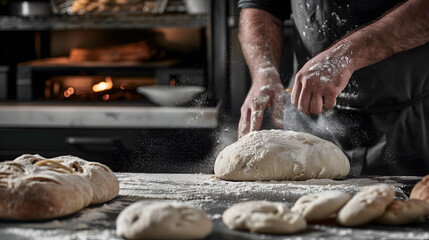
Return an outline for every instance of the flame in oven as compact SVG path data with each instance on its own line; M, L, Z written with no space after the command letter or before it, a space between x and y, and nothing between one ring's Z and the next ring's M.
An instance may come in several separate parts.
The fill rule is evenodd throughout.
M95 92L101 92L107 90L112 89L113 85L113 82L111 77L110 76L106 76L105 81L100 82L94 85L93 84L92 90Z
M71 96L73 93L74 95L75 90L74 92L74 88L70 87L65 91L64 92L64 96L67 98Z

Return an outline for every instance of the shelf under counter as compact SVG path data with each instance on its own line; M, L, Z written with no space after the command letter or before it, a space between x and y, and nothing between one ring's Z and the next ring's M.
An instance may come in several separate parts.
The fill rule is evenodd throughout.
M5 16L0 16L0 31L26 31L66 30L87 29L145 29L163 27L179 27L200 28L208 26L208 21L209 17L205 14L187 15L189 14L162 14L158 15L122 15L118 16L112 15L58 15L31 17Z
M146 106L104 103L106 104L77 104L63 103L59 104L45 103L0 103L0 128L125 128L147 128L170 129L178 128L191 129L213 129L217 127L219 123L218 117L219 113L217 107L168 107Z

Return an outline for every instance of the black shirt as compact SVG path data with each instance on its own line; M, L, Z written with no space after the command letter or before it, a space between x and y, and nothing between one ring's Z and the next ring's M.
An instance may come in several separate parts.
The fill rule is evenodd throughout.
M343 150L351 161L353 175L368 174L391 175L426 175L429 171L429 103L429 43L394 55L377 63L355 71L346 87L337 98L337 105L333 110L317 116L307 116L290 104L286 104L285 119L285 129L310 133L333 142ZM378 19L403 1L398 0L301 0L281 1L241 0L238 4L240 8L258 8L266 11L283 21L291 17L294 23L295 39L294 49L299 69L310 59L327 48L347 34ZM291 15L287 10L291 8Z
M357 28L372 22L397 5L404 0L344 0L340 1L324 0L294 0L290 1L278 0L266 1L268 0L240 0L238 3L239 8L258 8L266 11L283 21L290 17L289 8L291 10L296 32L298 43L298 49L296 49L300 66L307 60L313 57L334 43L346 34Z

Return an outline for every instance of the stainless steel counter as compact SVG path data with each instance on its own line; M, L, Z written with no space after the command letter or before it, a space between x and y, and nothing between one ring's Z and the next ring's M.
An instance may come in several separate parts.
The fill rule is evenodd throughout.
M205 210L214 223L213 233L206 239L364 239L429 239L429 222L420 223L397 227L372 224L357 228L341 227L332 222L326 225L310 224L306 231L295 235L269 235L255 234L239 231L232 231L226 228L222 222L221 215L225 209L237 202L251 200L261 200L282 201L291 206L300 196L315 192L329 190L342 190L353 194L367 186L380 183L387 183L395 188L398 198L406 198L406 194L420 178L416 177L377 177L341 180L313 180L298 182L287 181L281 182L235 182L223 181L206 174L143 174L117 173L120 184L120 192L118 197L104 204L89 207L73 215L56 220L39 222L20 222L0 221L0 239L118 239L115 234L115 220L120 211L130 204L138 200L180 202L199 206Z
M76 128L216 128L218 125L218 109L214 107L210 108L182 107L158 107L119 105L92 105L54 104L28 103L23 104L19 103L5 103L0 105L0 127L5 128L33 127L34 128L57 128L61 127Z

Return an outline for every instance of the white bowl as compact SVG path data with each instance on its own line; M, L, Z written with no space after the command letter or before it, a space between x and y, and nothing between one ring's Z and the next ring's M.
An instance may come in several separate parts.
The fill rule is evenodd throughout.
M199 86L142 86L137 88L137 92L143 95L155 104L162 106L179 106L187 104L193 98L204 91L204 88Z

